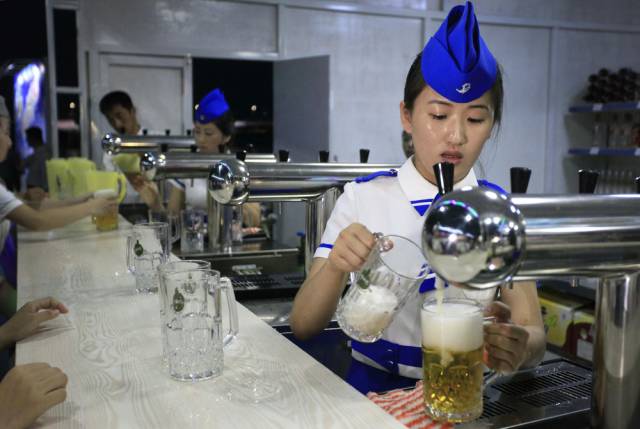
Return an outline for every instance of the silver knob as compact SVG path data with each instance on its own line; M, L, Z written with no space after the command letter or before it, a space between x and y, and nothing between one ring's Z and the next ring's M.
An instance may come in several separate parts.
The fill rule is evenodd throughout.
M525 222L520 211L507 196L488 189L467 187L447 194L441 198L430 207L423 227L422 238L423 249L431 267L437 274L446 280L478 288L488 288L509 281L517 271L523 255L524 248Z
M121 139L118 135L110 133L106 133L101 141L101 146L104 152L111 155L119 152L121 144Z
M216 163L211 167L208 180L209 193L214 200L222 204L238 205L247 201L249 194L250 175L245 163L237 159L227 159Z

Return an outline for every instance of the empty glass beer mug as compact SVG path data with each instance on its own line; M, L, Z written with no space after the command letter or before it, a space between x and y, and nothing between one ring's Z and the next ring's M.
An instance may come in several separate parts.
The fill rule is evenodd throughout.
M210 262L202 260L176 260L162 264L159 268L160 273L159 277L160 283L160 291L163 291L162 284L164 278L163 273L179 272L206 269L211 269L211 265ZM163 300L165 295L162 293L159 294L160 302L160 311L162 346L162 354L163 360L167 361L167 350L165 330L166 330L165 309L165 304Z
M422 305L421 314L424 400L426 413L436 421L461 422L470 421L481 416L483 409L483 345L484 341L483 330L483 307L476 301L458 298L445 298L440 302L436 299L428 300Z
M130 235L127 237L126 256L127 266L130 272L135 276L136 290L142 293L150 293L157 292L159 284L158 268L168 260L169 252L169 246L168 223L155 222L153 223L143 223L133 225Z
M185 381L194 381L203 380L217 376L222 373L224 363L223 354L223 347L231 341L238 333L238 322L235 298L231 282L228 278L221 278L220 273L214 270L200 269L191 271L162 272L163 280L161 284L162 301L164 308L165 338L168 368L170 376L175 379ZM222 328L222 296L224 292L228 306L229 330L223 337Z
M204 238L206 230L205 220L206 216L205 211L189 208L181 211L181 215L180 230L181 230L180 243L180 249L182 253L200 253L204 251Z
M410 240L401 236L391 235L384 236L376 232L376 243L361 270L352 277L352 284L339 302L336 312L338 322L343 331L354 339L364 342L375 342L381 337L384 330L388 327L397 311L404 305L408 297L417 290L420 283L428 273L427 262L419 246Z

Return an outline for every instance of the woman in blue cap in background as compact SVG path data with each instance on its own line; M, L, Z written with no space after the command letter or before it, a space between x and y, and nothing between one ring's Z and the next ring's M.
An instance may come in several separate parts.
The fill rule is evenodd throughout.
M199 153L208 154L224 153L228 154L235 153L233 143L234 131L234 119L229 106L221 90L216 88L205 96L198 104L194 114L194 137ZM179 213L184 207L207 210L207 184L206 179L193 179L191 180L170 180L169 183L173 186L170 191L168 203L168 211L175 214ZM256 227L260 225L260 204L243 204L243 223L249 227Z
M473 168L484 145L501 119L503 98L502 78L499 66L480 35L472 4L468 2L463 6L456 6L410 67L400 108L402 128L412 136L415 152L400 169L369 176L359 183L347 184L329 220L309 273L295 299L290 320L295 336L308 338L320 332L331 321L349 273L359 271L374 245L373 231L403 236L420 244L424 215L438 192L432 166L440 162L454 163L454 188L482 185L504 192L500 187L476 178ZM352 341L352 362L347 381L363 393L413 385L422 375L420 305L423 301L416 296L405 305L377 342L368 344ZM486 306L488 314L496 315L497 323L485 327L485 364L501 372L511 372L523 366L536 366L542 358L546 344L535 283L529 282L502 291L501 302L493 302L495 290L472 297ZM420 286L419 293L427 300L433 292L435 275L431 274ZM445 296L464 296L464 288L448 287Z

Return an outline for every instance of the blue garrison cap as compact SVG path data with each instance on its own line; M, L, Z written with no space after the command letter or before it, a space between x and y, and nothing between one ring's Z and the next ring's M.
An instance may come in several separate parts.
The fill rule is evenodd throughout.
M497 63L480 35L478 24L472 3L467 1L464 6L460 5L453 8L436 33L426 44L422 54L421 67L423 76L426 83L437 92L451 101L461 103L469 102L480 97L493 86L497 75Z
M216 88L205 96L200 102L195 112L194 119L196 122L203 123L208 123L221 116L229 110L229 106L226 101L222 92Z

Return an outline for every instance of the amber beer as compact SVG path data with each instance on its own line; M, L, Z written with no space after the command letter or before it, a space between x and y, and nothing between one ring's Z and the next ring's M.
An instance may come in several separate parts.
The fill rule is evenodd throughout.
M114 230L118 228L118 205L100 215L96 215L92 218L95 220L96 229L99 231L107 231ZM109 189L105 189L94 192L94 197L99 198L113 198L117 197L117 193L113 190Z
M475 301L462 299L446 299L439 305L435 299L423 304L421 312L423 368L424 378L424 392L425 410L435 421L464 422L478 418L482 414L483 406L482 394L483 382L483 364L482 360L483 338L483 316L482 309Z

